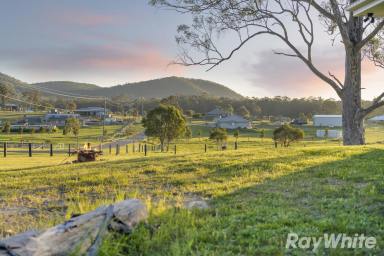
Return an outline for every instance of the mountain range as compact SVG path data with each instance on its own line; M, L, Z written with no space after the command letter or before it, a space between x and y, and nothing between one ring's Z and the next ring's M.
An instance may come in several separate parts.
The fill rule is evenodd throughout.
M27 90L34 89L41 91L45 95L49 95L48 91L65 93L69 94L97 96L105 96L109 97L118 96L126 96L134 99L142 97L145 98L162 98L174 95L184 95L188 96L193 95L205 95L217 97L225 97L235 99L241 99L243 96L223 85L213 82L205 80L179 77L168 77L157 79L108 87L103 87L93 84L81 83L66 81L54 81L29 84L2 73L0 73L0 83L6 84L13 87L17 91L22 92Z

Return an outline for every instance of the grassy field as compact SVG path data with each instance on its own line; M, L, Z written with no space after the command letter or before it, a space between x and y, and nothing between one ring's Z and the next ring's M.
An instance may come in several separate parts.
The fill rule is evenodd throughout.
M335 142L316 141L299 143L291 148L274 148L270 140L244 137L239 140L239 151L232 150L233 140L229 142L229 151L217 151L215 145L202 139L194 139L188 143L184 141L178 141L176 157L172 151L166 153L150 152L149 157L143 157L142 153L103 156L103 160L95 163L61 165L62 157L10 158L0 160L0 236L5 236L33 228L44 228L61 222L75 213L84 213L100 205L133 197L145 200L150 210L150 217L147 223L140 224L130 236L109 234L103 244L101 255L311 255L310 251L284 249L287 233L292 232L309 236L320 236L324 233L345 233L351 235L361 233L376 237L379 246L374 251L340 249L330 250L320 249L318 255L380 255L384 253L384 187L383 170L384 146L376 145L353 147L341 147ZM186 201L197 198L207 200L210 206L207 210L186 210L183 206ZM203 150L205 142L209 145L207 154Z

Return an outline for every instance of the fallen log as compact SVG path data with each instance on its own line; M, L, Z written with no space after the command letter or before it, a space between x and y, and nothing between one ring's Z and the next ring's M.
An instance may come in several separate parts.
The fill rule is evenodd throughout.
M0 256L49 256L58 255L62 256L67 255L85 255L92 256L96 255L103 236L108 229L119 232L130 233L137 224L147 218L148 214L146 206L139 200L135 199L120 202L113 205L100 207L89 213L72 218L66 222L41 232L35 231L29 231L0 241Z

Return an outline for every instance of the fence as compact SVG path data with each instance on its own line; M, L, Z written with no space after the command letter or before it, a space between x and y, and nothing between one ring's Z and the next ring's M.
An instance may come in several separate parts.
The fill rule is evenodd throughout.
M76 144L64 144L62 143L58 144L32 143L1 142L0 143L0 152L3 152L3 157L8 157L12 155L23 155L31 157L38 155L44 155L53 156L59 154L70 155L74 153L78 148ZM138 143L134 142L119 142L119 141L97 146L93 148L104 152L104 154L112 155L114 150L115 155L142 153L145 157L151 152L171 152L177 155L178 149L177 144L169 145L163 147L159 144L153 144L142 142ZM206 153L210 148L206 143L201 145L201 151ZM227 149L227 145L219 146L217 146L217 150L223 150ZM238 149L238 142L236 141L233 148L236 150Z

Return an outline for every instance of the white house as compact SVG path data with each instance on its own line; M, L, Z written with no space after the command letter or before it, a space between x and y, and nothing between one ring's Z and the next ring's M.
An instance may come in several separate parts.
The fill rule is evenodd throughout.
M342 115L314 115L313 118L313 125L317 127L341 127L342 125Z
M384 0L359 0L352 3L347 10L353 12L354 17L355 16L366 16L383 17L384 15Z
M248 129L252 128L251 122L240 116L236 115L231 115L217 120L216 125L217 127L222 128L231 129L244 128L248 128Z

